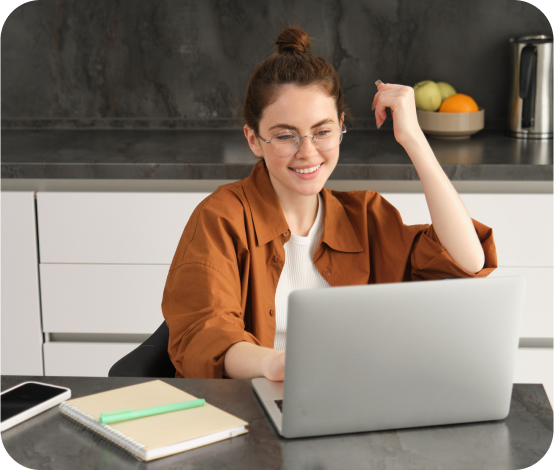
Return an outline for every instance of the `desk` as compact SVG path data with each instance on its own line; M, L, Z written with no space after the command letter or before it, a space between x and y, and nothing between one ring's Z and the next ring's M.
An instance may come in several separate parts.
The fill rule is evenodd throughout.
M162 379L165 381L249 422L249 433L238 437L148 463L141 462L116 446L60 415L56 407L2 433L2 439L7 452L20 464L33 469L84 470L111 469L224 469L335 469L380 468L443 469L493 468L497 470L529 467L540 460L551 444L553 431L553 412L542 385L516 384L513 390L510 415L502 421L333 436L287 440L277 434L256 397L249 380ZM139 378L40 377L3 376L1 382L2 391L26 380L35 380L69 387L76 397L151 380Z

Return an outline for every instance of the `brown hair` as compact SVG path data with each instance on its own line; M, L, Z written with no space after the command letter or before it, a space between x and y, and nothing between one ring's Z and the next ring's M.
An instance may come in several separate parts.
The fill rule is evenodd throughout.
M259 125L263 111L268 105L275 101L278 90L281 85L292 83L301 86L306 86L316 84L321 86L335 99L339 120L343 113L352 120L350 112L347 107L344 98L344 94L339 82L338 76L333 66L328 63L322 58L309 53L311 42L305 31L297 27L289 27L280 33L276 41L277 49L273 54L257 66L250 77L243 106L243 116L248 126L254 130L255 134L259 136Z

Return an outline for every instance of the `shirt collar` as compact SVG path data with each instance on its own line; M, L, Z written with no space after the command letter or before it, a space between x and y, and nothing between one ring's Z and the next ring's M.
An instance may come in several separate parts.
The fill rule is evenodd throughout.
M254 167L250 176L243 180L243 186L252 214L258 246L263 245L287 232L289 228L270 180L265 163L262 158ZM321 193L324 201L324 228L322 241L335 250L343 252L364 252L344 208L337 198L328 190L324 188Z
M263 159L261 159L254 167L249 177L245 178L243 186L252 214L257 240L258 246L263 245L283 234L288 230L288 225L270 180L268 172Z

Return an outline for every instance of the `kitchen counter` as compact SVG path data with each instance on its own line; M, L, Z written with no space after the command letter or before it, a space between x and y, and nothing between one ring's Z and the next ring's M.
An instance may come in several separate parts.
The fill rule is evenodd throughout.
M481 468L508 469L525 468L534 464L544 456L552 441L552 409L542 385L514 384L509 415L505 420L485 422L294 439L284 439L278 435L256 397L249 380L180 379L162 379L168 383L192 394L205 398L207 402L247 421L249 432L245 435L147 463L140 462L108 441L93 434L85 428L61 416L56 407L2 433L3 444L14 460L27 467L38 469L148 469L214 468L239 469L288 469L311 468L323 469L394 468L460 470ZM144 378L62 377L30 377L2 376L2 391L28 379L70 387L73 398L151 380Z
M246 177L257 160L250 151L241 130L2 130L1 179L105 179L134 180L234 180ZM553 141L527 141L510 138L498 131L483 131L465 140L450 141L428 138L432 148L448 177L453 181L470 181L553 182ZM418 181L418 176L409 158L401 146L396 142L392 130L354 130L347 133L341 146L341 158L330 180L367 180Z

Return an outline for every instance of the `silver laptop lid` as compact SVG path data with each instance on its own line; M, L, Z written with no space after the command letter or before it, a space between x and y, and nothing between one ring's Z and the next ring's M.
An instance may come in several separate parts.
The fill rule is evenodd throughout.
M459 279L295 291L289 296L282 432L285 438L502 419L508 415L526 281L522 276L501 278Z

